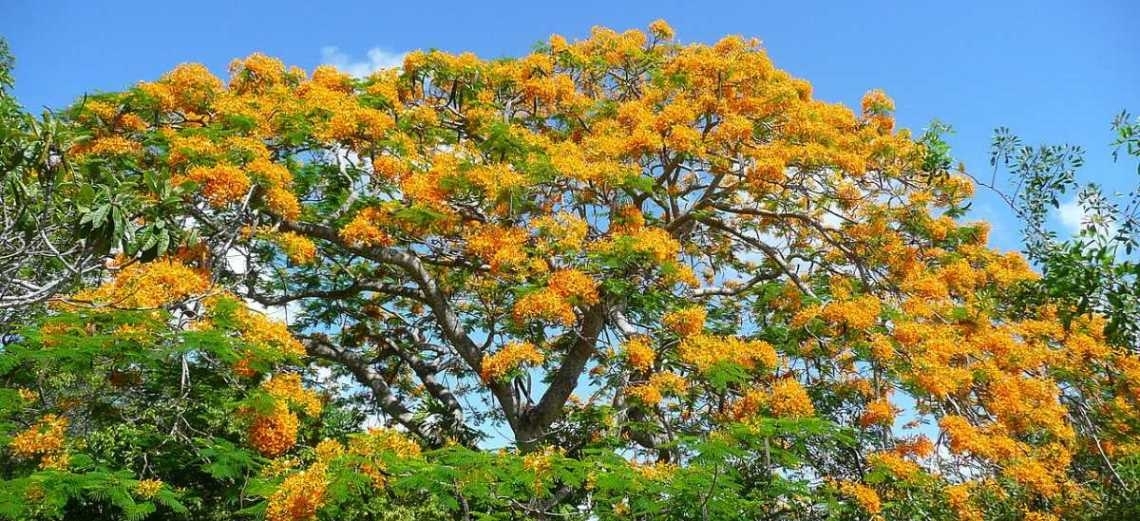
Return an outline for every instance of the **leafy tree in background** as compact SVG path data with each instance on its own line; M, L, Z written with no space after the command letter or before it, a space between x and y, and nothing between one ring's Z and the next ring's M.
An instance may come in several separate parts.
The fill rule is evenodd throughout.
M525 57L492 61L435 51L410 53L402 68L355 79L327 66L309 73L258 54L233 62L228 83L192 63L124 92L87 97L63 114L74 140L64 152L77 187L89 187L79 222L115 260L104 265L100 280L60 299L0 354L0 443L7 446L0 514L15 518L170 517L291 519L1076 519L1118 515L1134 487L1140 358L1114 341L1103 313L1069 313L1050 296L1029 299L1041 279L1022 256L988 249L985 223L960 223L974 186L963 173L950 171L949 152L936 127L919 138L894 127L893 102L879 90L866 94L859 111L813 99L810 84L774 67L757 42L729 36L713 45L679 44L663 21L646 32L596 29L582 42L555 36ZM246 304L289 317L287 327ZM381 425L362 428L364 412Z
M1134 254L1140 245L1140 194L1135 188L1122 200L1107 193L1096 183L1081 184L1076 173L1083 166L1084 149L1071 145L1028 147L1007 128L997 130L993 143L991 165L1009 170L1017 186L1006 198L1024 223L1023 235L1028 258L1042 268L1044 296L1061 307L1066 323L1074 316L1098 314L1108 318L1107 334L1111 342L1134 351L1140 349L1140 288L1137 283L1140 267ZM1140 158L1140 121L1123 111L1113 121L1112 128L1115 133L1113 160L1117 161ZM1083 219L1075 237L1060 237L1048 227L1048 216L1058 210L1064 197L1074 195Z
M85 275L98 268L101 262L96 245L79 226L91 191L99 186L75 183L68 156L63 152L73 144L71 128L50 113L38 118L24 112L9 91L13 84L12 70L14 63L6 42L0 38L0 336L9 335L44 302L59 293L69 291Z
M1023 238L1026 256L1041 269L1042 277L1017 295L1030 308L1044 304L1054 307L1063 326L1068 329L1075 322L1090 318L1103 319L1105 340L1117 348L1132 353L1140 352L1140 267L1135 254L1140 242L1140 192L1134 189L1126 195L1105 193L1102 187L1094 183L1081 184L1078 171L1084 164L1085 150L1073 145L1027 146L1006 127L996 131L992 146L991 165L1008 171L1015 183L1013 191L1005 192L991 182L987 184L1003 197L1023 223ZM1107 470L1117 476L1118 488L1106 496L1110 511L1121 519L1139 516L1140 497L1135 484L1140 471L1136 457L1124 458L1122 466L1107 465ZM1140 159L1140 120L1123 111L1112 121L1114 162ZM1049 217L1061 209L1065 198L1074 198L1081 215L1080 228L1072 236L1061 236L1049 226ZM1088 409L1078 411L1090 429L1136 436L1136 424L1120 425L1111 416L1087 415ZM1114 380L1121 386L1137 369L1133 364L1124 364ZM1103 400L1099 404L1100 410L1119 406Z

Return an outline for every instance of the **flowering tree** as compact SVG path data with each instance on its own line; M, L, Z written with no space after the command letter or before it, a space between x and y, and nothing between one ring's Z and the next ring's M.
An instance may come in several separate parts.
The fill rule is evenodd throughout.
M116 189L96 196L84 221L101 230L113 210L128 218L103 238L122 252L103 282L58 302L63 317L147 312L152 321L140 338L184 338L154 351L174 354L190 382L198 366L212 384L189 390L238 422L240 430L175 421L169 443L187 450L181 461L215 470L222 453L227 464L209 486L186 483L171 488L227 514L260 512L272 520L379 516L391 502L420 507L407 515L503 518L778 519L861 518L1042 519L1099 515L1103 497L1132 486L1140 358L1105 342L1103 319L1085 314L1063 328L1051 303L1012 298L1038 277L1020 256L989 249L986 224L959 222L974 185L954 171L936 131L918 138L894 127L892 101L879 90L867 93L858 111L813 99L810 84L774 67L757 42L729 36L713 45L679 44L662 21L645 32L598 29L573 44L557 36L520 59L487 61L470 54L411 53L402 67L355 79L328 66L307 73L260 54L233 62L227 84L199 65L185 65L128 91L90 97L67 112L82 137L68 152L80 178L112 178ZM84 451L83 428L100 412L61 397L76 390L70 383L34 389L56 350L51 335L131 337L137 330L113 317L113 329L43 325L7 365L13 396L4 409L10 456L32 474L10 488L11 498L70 472L112 467L147 481L151 498L181 477L143 462L62 456ZM372 413L383 427L354 434L359 413ZM154 382L144 375L108 392L129 394ZM245 305L287 315L290 329Z

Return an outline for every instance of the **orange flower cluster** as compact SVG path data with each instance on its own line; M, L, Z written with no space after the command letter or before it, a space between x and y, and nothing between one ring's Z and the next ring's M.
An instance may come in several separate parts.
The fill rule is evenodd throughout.
M767 399L767 404L772 414L777 417L786 417L793 418L808 417L814 415L815 411L813 403L806 390L799 381L793 378L781 378L772 384L770 393Z
M656 354L648 338L641 336L634 336L626 341L623 345L623 355L627 363L632 367L640 371L651 371L656 358Z
M289 475L282 483L269 497L265 514L267 521L304 521L315 519L317 511L325 504L329 479L327 475L327 469L322 463L317 463L305 470Z
M296 414L291 411L285 402L278 402L269 414L257 414L252 421L248 430L248 436L250 444L265 457L274 458L282 455L295 445L300 422Z
M53 414L44 415L34 426L14 436L9 443L9 448L17 458L26 459L40 458L40 467L47 469L63 469L67 467L69 460L65 445L65 437L69 422L67 418Z
M680 243L665 230L654 227L644 227L629 235L633 242L633 250L646 255L658 263L664 263L674 259L681 249Z
M136 142L120 136L107 136L93 139L90 143L74 148L72 152L82 157L84 155L107 156L132 155L138 153L142 148L140 144Z
M243 304L238 309L235 317L242 339L249 343L259 347L279 354L284 357L301 358L307 355L305 348L292 334L285 323L273 320L263 314L250 309Z
M561 449L552 446L548 446L539 451L531 452L523 456L523 468L534 475L533 488L536 493L540 493L545 488L553 467L553 459L558 456L562 455Z
M257 143L250 154L257 158L245 166L251 177L260 183L265 189L263 196L266 208L271 212L285 219L297 219L300 215L300 204L296 195L292 192L293 178L289 169L282 165L269 161L261 144ZM230 142L237 148L241 147L235 142Z
M881 309L881 304L879 299L873 296L868 295L851 300L830 303L822 308L821 317L829 322L844 325L849 329L861 331L869 329L877 323Z
M321 412L323 405L319 395L303 386L300 375L295 373L277 374L262 385L262 389L274 398L291 406L299 408L310 416L318 416Z
M656 462L649 464L641 464L635 461L631 463L634 471L643 478L652 481L666 482L673 478L679 468L675 464Z
M695 367L699 371L704 372L718 364L729 362L750 369L764 368L773 369L777 367L778 359L776 351L769 343L759 340L743 340L737 337L724 337L699 334L683 340L677 350L682 361Z
M884 469L897 479L906 480L915 476L921 472L921 468L915 463L905 459L896 453L890 452L877 452L868 455L868 462L874 467Z
M392 237L380 227L387 217L387 212L380 208L374 207L367 207L358 212L354 218L340 230L340 235L349 244L360 247L388 246L393 243Z
M269 413L253 413L253 418L250 423L248 433L250 444L264 456L274 458L283 454L295 445L300 421L293 409L299 409L309 416L315 417L320 414L323 406L320 396L314 392L303 387L299 373L277 374L262 384L262 388L274 401L272 409Z
M118 308L143 309L153 309L173 303L191 296L205 293L210 286L209 280L202 272L171 259L165 259L147 263L132 263L120 269L114 279L94 289L79 291L71 299Z
M38 393L31 389L22 387L17 389L18 395L22 401L27 402L35 402L38 398Z
M490 266L492 273L498 273L511 267L515 267L525 264L527 255L523 248L527 234L525 230L514 228L504 228L489 225L477 227L466 236L468 252L486 261Z
M336 440L327 438L318 443L318 444L314 449L318 460L326 462L337 458L345 453L345 446Z
M513 315L516 322L524 322L528 320L546 320L558 322L568 327L573 325L577 319L574 309L576 305L590 306L599 302L598 283L588 275L575 269L564 269L553 273L549 278L546 287L526 294L514 304Z
M161 491L164 485L163 480L153 479L143 479L145 480L140 480L135 484L134 493L139 497L143 499L152 499Z
M894 420L897 410L887 398L879 398L868 403L863 413L858 420L860 425L867 427L877 425L883 425L890 426Z
M548 288L555 294L571 302L583 305L591 305L597 303L599 299L598 290L598 283L588 275L574 269L564 269L553 273L548 280Z
M649 380L644 383L630 387L625 391L630 397L634 398L647 405L654 406L661 402L666 394L674 395L685 392L688 387L688 382L680 375L670 372L658 372L650 376Z
M240 200L248 193L252 185L250 178L242 169L236 166L224 164L220 164L212 167L193 167L187 172L185 179L192 181L200 187L203 194L210 203L216 207L221 207ZM176 179L176 184L180 184Z
M662 317L662 324L669 330L683 338L693 336L699 334L704 328L707 315L707 311L704 307L696 306L691 306L679 310L667 313Z
M423 449L413 440L399 431L387 428L371 428L365 433L351 437L349 441L349 452L360 455L376 455L384 453L390 453L402 459L420 458Z
M513 307L513 316L515 321L520 323L532 320L545 320L557 322L567 327L573 326L577 319L573 305L563 296L549 288L543 288L529 293L516 301Z
M275 232L270 235L270 238L279 245L288 258L293 262L299 264L309 264L313 262L317 259L317 248L313 241L307 237L293 232Z
M968 483L949 485L944 492L947 502L951 509L957 516L960 521L981 521L984 519L982 514L971 502L971 485Z
M385 456L394 456L400 459L411 459L420 458L422 449L417 443L405 435L395 430L386 428L370 428L367 432L350 436L347 452L355 456L358 461L354 466L356 471L369 477L377 489L383 488L387 482ZM319 445L317 449L319 461L325 462L339 456L346 449L338 443L327 440Z
M581 249L587 238L589 231L589 224L584 220L572 214L565 212L560 212L553 215L536 217L530 224L532 229L536 231L540 240L540 245L542 249L558 252L573 252Z
M861 483L850 481L842 481L837 484L837 488L840 494L847 496L854 500L859 507L866 512L873 515L879 514L882 510L882 502L877 492L873 489Z
M516 369L524 365L540 365L546 357L534 345L527 342L510 342L497 352L483 358L480 375L485 382L489 382L500 379Z

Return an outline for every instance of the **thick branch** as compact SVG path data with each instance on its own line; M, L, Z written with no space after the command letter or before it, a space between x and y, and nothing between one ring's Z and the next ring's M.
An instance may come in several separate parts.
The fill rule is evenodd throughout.
M283 229L322 239L338 245L353 253L378 262L398 267L414 281L423 295L445 340L452 346L473 372L480 373L482 366L482 350L470 337L453 308L445 292L440 288L432 274L428 271L417 255L412 252L386 247L358 247L344 243L335 229L322 225L285 220L280 224ZM499 402L509 424L514 428L518 428L518 409L509 385L503 382L493 382L488 385Z
M358 382L370 389L378 405L390 416L412 432L428 441L434 439L430 434L424 431L422 422L416 419L414 414L403 405L383 378L364 357L357 353L337 347L321 336L314 336L301 339L309 355L341 364L351 372Z
M598 303L584 313L578 337L563 358L559 368L555 373L547 389L535 407L527 411L522 429L516 429L517 443L521 446L526 447L538 441L548 427L561 416L566 402L577 387L579 377L583 372L587 363L596 350L597 339L606 324L605 303Z

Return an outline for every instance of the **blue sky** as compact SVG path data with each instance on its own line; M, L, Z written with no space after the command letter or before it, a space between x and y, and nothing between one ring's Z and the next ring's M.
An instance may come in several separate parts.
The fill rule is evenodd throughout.
M975 174L989 176L988 145L994 127L1008 126L1029 142L1079 143L1089 151L1084 177L1124 191L1136 184L1134 164L1114 165L1109 155L1109 120L1124 107L1140 113L1140 39L1129 25L1140 18L1140 2L1126 1L939 2L730 2L634 1L512 2L364 2L272 1L118 2L5 0L0 8L0 34L8 39L17 58L16 95L29 109L64 106L87 91L122 89L141 79L154 79L180 62L200 61L221 74L230 60L258 50L307 68L328 60L367 63L370 49L379 61L417 47L474 52L484 57L518 56L552 33L583 37L594 24L620 29L642 28L658 17L671 22L682 41L712 42L729 33L760 37L778 66L813 82L817 98L855 105L865 90L883 87L896 101L900 125L919 131L934 117L949 123L958 131L951 140L955 155ZM982 196L976 207L978 216L995 221L994 243L1002 248L1016 248L1016 225L993 198ZM335 45L339 54L321 50Z

